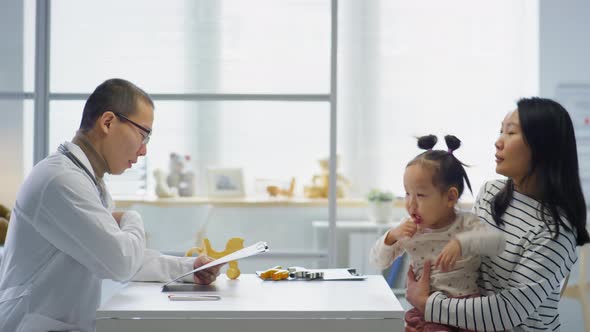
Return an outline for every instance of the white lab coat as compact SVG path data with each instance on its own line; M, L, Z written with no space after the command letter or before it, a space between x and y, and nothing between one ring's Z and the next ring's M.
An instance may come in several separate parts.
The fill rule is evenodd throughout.
M166 256L145 248L145 237L142 220L138 213L132 211L124 213L119 226L112 216L113 203L110 195L106 192L106 208L102 205L98 190L89 176L62 153L55 153L36 165L20 189L12 214L3 256L0 267L0 331L95 331L95 312L99 305L102 279L150 281L165 281L192 269L194 258L187 258ZM66 147L93 173L89 160L76 144L65 142Z

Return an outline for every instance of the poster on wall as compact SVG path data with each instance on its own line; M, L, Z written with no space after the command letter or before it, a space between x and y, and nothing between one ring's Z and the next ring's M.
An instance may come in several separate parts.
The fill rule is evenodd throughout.
M590 83L586 84L559 84L556 90L556 99L569 113L572 119L576 136L580 174L584 195L586 199L586 204L590 207Z

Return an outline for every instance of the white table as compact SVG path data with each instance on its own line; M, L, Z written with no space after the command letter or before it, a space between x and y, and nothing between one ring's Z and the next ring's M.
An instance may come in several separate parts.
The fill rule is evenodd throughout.
M403 331L404 327L403 321L404 311L398 300L387 285L382 276L370 276L365 281L263 281L254 275L244 274L236 280L229 280L223 275L211 286L203 287L199 294L213 294L222 296L220 301L170 301L167 296L171 293L161 293L161 283L130 283L97 310L97 332L116 331L195 331L264 331L299 332L303 330L314 331L381 331Z

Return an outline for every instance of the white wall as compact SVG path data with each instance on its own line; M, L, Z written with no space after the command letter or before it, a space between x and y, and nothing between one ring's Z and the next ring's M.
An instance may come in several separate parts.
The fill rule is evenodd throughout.
M566 0L562 1L546 0L540 0L540 40L539 44L540 50L540 92L541 96L549 98L555 97L556 87L562 83L590 83L590 19L590 1L584 0Z
M590 2L585 0L568 0L564 1L540 0L540 39L539 43L540 53L540 93L542 97L555 98L556 89L559 84L568 83L581 83L590 84L590 44L589 40L590 24ZM559 306L562 325L562 330L579 331L584 330L582 318L584 314L581 309L580 303L576 300L566 298L561 300ZM571 273L570 285L576 283L579 271L577 263Z
M23 151L25 151L23 134L24 130L24 102L20 100L10 100L0 99L0 150L3 154L0 158L0 204L13 207L17 191L23 179L24 167ZM23 68L23 16L24 6L21 0L3 0L0 12L0 92L22 92L24 79Z

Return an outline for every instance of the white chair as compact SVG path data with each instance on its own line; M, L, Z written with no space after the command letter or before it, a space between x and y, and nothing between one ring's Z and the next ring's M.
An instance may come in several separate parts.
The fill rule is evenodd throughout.
M590 245L585 245L580 249L579 264L579 277L576 285L568 285L569 275L566 278L562 287L561 293L561 297L564 297L576 299L581 302L582 308L582 315L584 318L584 329L586 332L590 332L590 304L588 300L588 291L590 291L590 283L587 278L587 271L588 267L587 262Z

